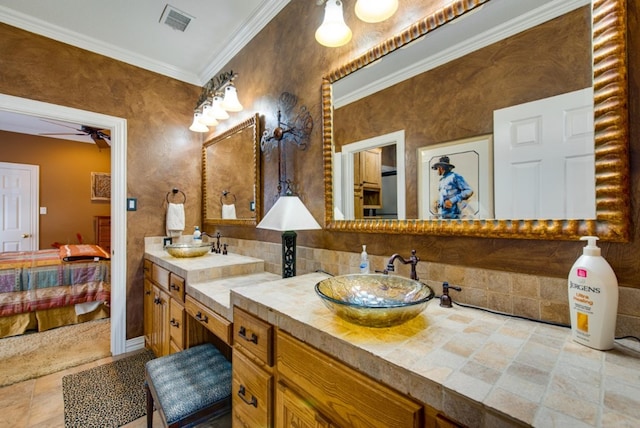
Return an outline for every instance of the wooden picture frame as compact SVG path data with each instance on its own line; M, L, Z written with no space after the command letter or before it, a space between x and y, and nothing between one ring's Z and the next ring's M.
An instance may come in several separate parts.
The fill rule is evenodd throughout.
M111 178L110 173L91 172L91 201L110 201L111 197Z

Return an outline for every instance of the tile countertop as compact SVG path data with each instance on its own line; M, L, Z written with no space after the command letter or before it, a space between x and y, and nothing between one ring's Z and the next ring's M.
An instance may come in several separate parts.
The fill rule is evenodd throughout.
M145 248L145 257L160 266L171 271L185 279L188 284L199 283L223 278L264 272L264 261L256 258L230 253L226 255L210 253L200 257L184 258L177 258L170 255L160 246L159 248L149 247Z
M604 352L591 349L571 341L569 329L461 307L442 308L435 299L421 315L400 326L379 329L360 327L341 320L326 308L314 291L314 285L328 275L318 273L268 282L268 287L242 287L231 289L231 303L254 314L375 379L438 409L450 417L470 427L521 426L557 427L640 426L640 348L635 341L617 341L613 350Z

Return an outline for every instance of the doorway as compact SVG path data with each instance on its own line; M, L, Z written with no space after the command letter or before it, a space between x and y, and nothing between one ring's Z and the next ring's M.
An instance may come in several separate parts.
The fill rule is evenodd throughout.
M0 110L39 117L52 120L57 120L69 122L80 122L93 127L111 130L111 217L112 221L111 236L112 253L111 258L111 352L114 356L126 352L126 241L126 162L127 128L126 119L78 109L2 94L0 94Z

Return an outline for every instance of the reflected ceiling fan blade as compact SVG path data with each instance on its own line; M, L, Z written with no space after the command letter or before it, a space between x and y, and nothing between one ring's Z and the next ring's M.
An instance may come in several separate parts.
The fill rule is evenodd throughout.
M93 137L92 135L92 138L97 146L101 149L107 148L105 149L110 149L110 145L105 139L98 137Z
M76 127L63 124L56 122L50 121L45 119L41 119L42 121L53 124L59 126L65 127L76 130L76 131L83 132L83 130L81 129L76 128ZM82 134L69 134L72 135L84 135Z

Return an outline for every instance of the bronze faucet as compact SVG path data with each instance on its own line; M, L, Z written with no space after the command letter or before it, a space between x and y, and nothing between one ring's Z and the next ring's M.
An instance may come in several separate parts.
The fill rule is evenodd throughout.
M407 260L403 258L403 257L396 253L392 255L387 263L387 266L383 273L386 274L389 272L394 272L395 270L394 264L395 260L400 260L404 264L411 264L411 279L418 281L418 277L416 271L416 266L420 259L416 255L416 251L415 249L411 251L411 257Z
M221 251L220 239L221 235L220 232L217 232L215 238L216 238L216 243L212 245L211 253L217 253L219 254ZM213 236L206 232L202 232L200 236L206 236L211 239L214 238Z

